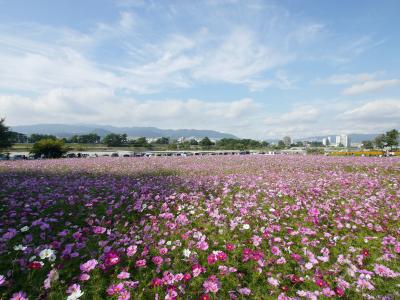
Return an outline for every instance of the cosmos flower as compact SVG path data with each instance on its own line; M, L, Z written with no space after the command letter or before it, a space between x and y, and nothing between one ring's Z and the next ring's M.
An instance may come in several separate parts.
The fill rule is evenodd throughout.
M70 286L69 287L67 290L67 294L69 294L69 297L68 295L67 300L76 300L80 298L84 293L85 292L82 292L79 284L74 284Z
M110 251L106 253L105 257L105 261L106 266L113 266L119 263L120 262L120 258L116 251Z
M92 259L80 265L80 270L83 272L88 273L92 270L97 266L98 262L96 259Z
M49 249L45 249L40 252L39 255L42 260L46 259L50 261L51 262L55 261L56 259L55 251L51 249L47 248Z

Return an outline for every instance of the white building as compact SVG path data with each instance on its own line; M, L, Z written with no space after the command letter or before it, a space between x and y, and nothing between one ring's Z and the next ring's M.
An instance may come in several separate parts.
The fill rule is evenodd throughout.
M322 144L325 146L329 146L330 143L329 138L323 138L322 140Z
M350 137L347 135L339 135L337 136L336 137L336 146L343 145L343 147L350 147L351 145Z

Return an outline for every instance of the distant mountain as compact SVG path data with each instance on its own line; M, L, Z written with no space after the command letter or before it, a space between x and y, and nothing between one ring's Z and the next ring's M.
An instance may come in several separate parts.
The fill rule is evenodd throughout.
M361 143L362 141L369 140L373 140L378 134L368 133L370 134L348 134L349 138L350 136L351 143ZM295 139L295 141L318 141L322 142L322 139L325 138L330 137L333 144L336 140L336 135L326 135L324 136L315 136L298 139Z
M58 137L70 137L73 135L96 133L102 137L110 133L114 133L121 134L125 133L131 137L149 137L147 138L163 137L178 138L183 137L188 138L192 137L197 138L202 138L206 136L212 139L233 138L238 138L231 134L210 130L182 129L173 130L171 129L161 129L153 127L118 127L106 125L107 126L99 125L80 125L58 124L36 124L34 125L12 126L11 129L16 132L27 134L48 134L55 135Z

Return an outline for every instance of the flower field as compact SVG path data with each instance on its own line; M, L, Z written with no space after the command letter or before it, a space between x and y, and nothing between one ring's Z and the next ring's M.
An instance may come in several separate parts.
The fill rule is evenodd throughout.
M400 299L400 158L297 156L247 156L119 158L70 159L0 162L0 299L265 299Z

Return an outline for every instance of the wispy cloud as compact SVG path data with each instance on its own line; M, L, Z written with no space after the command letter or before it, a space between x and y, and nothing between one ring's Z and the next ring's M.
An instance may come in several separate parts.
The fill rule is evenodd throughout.
M347 73L343 74L334 74L326 78L320 79L313 81L317 84L341 85L368 81L372 80L378 76L378 73L358 73L356 74Z
M373 92L400 85L400 79L390 79L386 80L376 80L366 81L362 83L356 84L353 85L343 90L343 94L346 95L355 95L369 92Z

